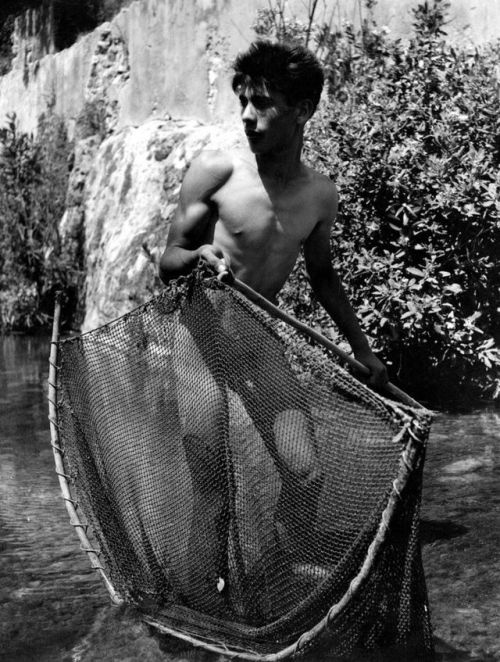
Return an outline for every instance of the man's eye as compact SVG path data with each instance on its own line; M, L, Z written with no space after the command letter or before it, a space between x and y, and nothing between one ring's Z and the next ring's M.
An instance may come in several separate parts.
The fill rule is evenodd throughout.
M271 100L267 99L255 99L253 103L254 103L255 108L259 110L264 110L271 107L272 103Z

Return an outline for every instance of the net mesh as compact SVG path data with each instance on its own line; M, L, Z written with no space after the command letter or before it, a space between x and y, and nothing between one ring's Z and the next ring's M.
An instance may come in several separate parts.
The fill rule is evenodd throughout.
M338 658L381 650L413 651L419 660L432 659L432 644L418 534L422 465L430 418L426 410L413 410L376 395L341 368L323 350L271 318L230 287L196 273L171 284L159 297L120 319L84 335L59 342L58 413L62 444L74 494L94 533L111 580L120 594L162 624L180 633L239 652L270 656L298 643L294 654L303 654L311 646L324 646ZM397 485L397 507L388 509Z

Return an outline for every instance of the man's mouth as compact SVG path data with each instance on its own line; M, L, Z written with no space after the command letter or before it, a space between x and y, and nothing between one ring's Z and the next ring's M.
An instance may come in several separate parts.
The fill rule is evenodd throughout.
M245 133L246 135L249 140L255 140L259 138L260 137L260 133L255 131L250 130L246 130Z

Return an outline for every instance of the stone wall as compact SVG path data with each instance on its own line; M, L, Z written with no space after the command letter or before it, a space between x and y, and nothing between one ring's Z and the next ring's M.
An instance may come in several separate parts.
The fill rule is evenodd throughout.
M103 26L79 39L71 48L37 59L29 56L35 47L31 38L24 43L18 42L12 71L0 78L0 119L10 112L16 112L21 129L35 133L39 115L50 105L66 119L70 133L85 103L94 99L99 85L116 108L116 128L140 124L148 119L172 116L217 123L234 118L231 90L228 84L229 64L237 51L249 43L252 37L251 23L255 16L255 2L243 5L234 0L137 0L118 14L105 28L109 34L103 37ZM118 86L111 76L118 70L120 64Z

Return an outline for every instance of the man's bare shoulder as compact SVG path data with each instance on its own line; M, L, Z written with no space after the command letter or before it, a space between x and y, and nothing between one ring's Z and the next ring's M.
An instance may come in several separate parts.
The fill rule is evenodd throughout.
M314 193L315 197L324 207L326 215L332 214L335 215L338 204L338 193L336 185L329 177L307 166L307 170L311 189Z
M189 188L194 187L199 190L209 193L221 187L230 177L234 168L234 159L230 153L222 150L204 150L196 157L192 161L188 171L184 180L184 186Z

